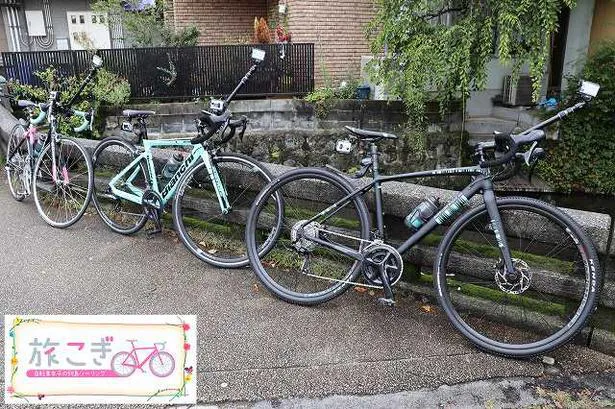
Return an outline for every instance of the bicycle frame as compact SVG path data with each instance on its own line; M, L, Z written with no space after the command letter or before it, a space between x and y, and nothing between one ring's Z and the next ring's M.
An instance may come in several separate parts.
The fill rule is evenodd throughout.
M374 188L375 207L377 231L380 237L384 237L384 226L381 187L383 183L429 176L442 177L454 175L471 175L476 177L434 216L398 247L397 251L401 254L407 251L437 227L456 216L469 202L472 197L482 191L484 202L491 221L492 228L502 255L507 271L514 271L512 259L506 237L499 232L504 231L502 221L497 207L493 184L489 169L478 166L474 166L423 171L387 176L379 175L378 160L379 155L376 145L372 142L370 154L373 162L373 174L372 181L363 187L357 189L336 202L304 223L306 225L319 219L323 221L331 217L345 206L354 198L365 193ZM340 252L359 261L363 259L361 253L353 249L315 237L303 237L323 246Z
M141 169L139 164L145 160L147 175L145 175L149 189L151 189L160 196L163 207L173 198L183 175L195 165L198 160L202 159L211 178L223 215L231 210L226 189L221 180L217 169L214 165L212 154L200 144L192 145L189 138L177 138L179 139L156 140L143 139L143 145L144 151L140 154L118 174L112 178L109 184L113 194L124 199L142 205L144 191L132 184ZM153 158L152 148L176 147L189 147L193 147L189 156L184 159L175 173L163 188L159 190ZM116 183L125 177L124 186L128 188L130 192L119 189Z
M122 363L122 365L135 368L140 369L155 355L159 353L159 351L155 343L153 347L135 347L133 343L132 350L128 354ZM140 361L138 357L137 350L152 350L149 354L144 360ZM129 357L133 357L135 364L128 363Z

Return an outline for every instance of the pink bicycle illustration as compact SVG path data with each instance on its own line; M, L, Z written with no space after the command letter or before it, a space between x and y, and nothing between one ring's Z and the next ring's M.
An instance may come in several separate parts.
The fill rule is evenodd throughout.
M158 377L165 377L170 375L173 371L175 367L175 363L174 359L170 353L164 351L166 342L155 343L150 347L135 347L136 340L126 340L132 344L132 349L130 352L122 351L115 354L111 360L111 368L118 377L127 377L133 374L137 368L144 372L143 366L149 361L149 368L152 374ZM150 351L148 356L144 360L140 361L137 352L143 350ZM160 344L162 347L158 347Z

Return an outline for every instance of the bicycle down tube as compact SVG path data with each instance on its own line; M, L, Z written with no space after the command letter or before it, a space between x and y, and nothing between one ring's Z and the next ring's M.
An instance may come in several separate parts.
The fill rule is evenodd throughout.
M209 174L212 179L212 184L217 194L219 203L223 212L227 213L230 209L226 192L216 168L213 163L211 154L201 145L192 145L189 138L168 140L143 140L143 146L145 151L140 154L108 183L113 194L122 198L138 204L142 203L143 191L132 184L140 171L139 162L145 161L148 175L144 175L150 184L153 191L160 194L163 206L173 198L179 182L184 173L192 168L198 160L202 159L205 163ZM160 191L159 188L151 149L166 147L186 147L193 146L192 151L183 161L175 173ZM118 188L117 183L129 174L124 185L133 192L131 193Z
M481 191L483 192L483 198L498 245L501 250L506 267L513 271L512 258L505 235L499 234L504 230L500 215L497 209L493 185L488 172L478 166L423 171L389 176L375 176L371 182L342 198L304 223L305 226L323 217L322 221L327 220L349 203L355 197L365 193L374 188L376 208L376 219L379 233L383 235L382 193L380 187L382 183L407 179L430 176L445 176L467 174L477 176L470 184L461 191L450 201L433 217L396 249L401 254L412 247L439 225L444 223L458 215L469 202L471 198ZM360 261L362 257L361 253L345 246L315 237L304 237L308 240L340 252L350 257Z

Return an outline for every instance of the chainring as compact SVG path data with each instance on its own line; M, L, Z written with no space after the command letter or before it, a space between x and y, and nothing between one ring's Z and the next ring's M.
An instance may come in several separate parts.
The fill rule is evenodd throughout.
M403 261L398 251L393 247L383 243L373 243L362 249L362 254L364 258L362 269L364 279L370 284L378 286L383 286L378 265L384 263L384 268L389 280L391 286L395 285L401 278L403 271Z
M142 200L142 205L146 207L152 208L161 212L163 208L163 202L162 198L159 194L152 190L148 189L143 193Z

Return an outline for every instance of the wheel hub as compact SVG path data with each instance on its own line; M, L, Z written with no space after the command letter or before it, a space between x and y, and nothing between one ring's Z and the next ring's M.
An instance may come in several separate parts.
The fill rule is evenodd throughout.
M514 271L507 274L504 263L501 259L495 267L496 267L495 279L498 286L504 292L511 294L520 294L526 291L531 286L532 274L527 263L520 259L512 259Z
M307 220L301 220L294 224L291 230L291 242L294 248L300 252L304 253L313 251L316 247L316 243L308 239L318 237L319 232L322 227L321 223L313 222L307 223Z

